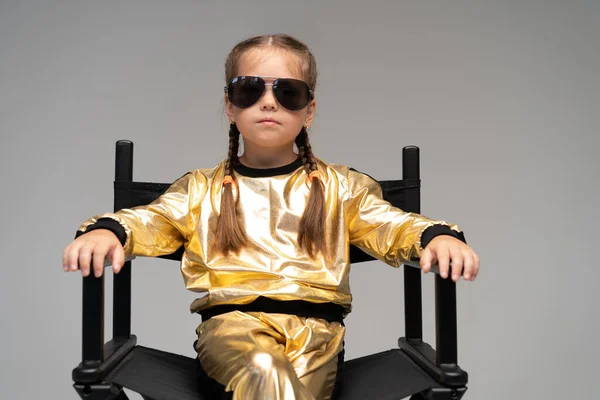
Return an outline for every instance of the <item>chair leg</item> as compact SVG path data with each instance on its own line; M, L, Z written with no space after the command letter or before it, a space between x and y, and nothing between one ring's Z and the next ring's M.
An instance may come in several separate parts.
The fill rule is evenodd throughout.
M455 388L434 388L436 387L428 389L428 390L414 395L408 400L460 400L466 392L467 387Z
M127 396L120 387L117 387L116 385L108 383L92 384L91 385L79 384L75 383L73 386L76 391L82 399L89 400L129 400Z

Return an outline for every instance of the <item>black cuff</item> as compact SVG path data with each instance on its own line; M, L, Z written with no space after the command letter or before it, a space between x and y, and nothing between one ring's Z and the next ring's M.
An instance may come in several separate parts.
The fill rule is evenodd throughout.
M466 244L466 241L463 232L458 232L452 229L446 225L441 225L439 224L428 227L422 234L421 239L421 246L423 249L426 248L430 241L437 236L444 235L448 235L456 238Z
M121 224L115 220L110 218L101 218L95 223L87 227L86 231L77 231L75 238L77 238L82 235L97 229L105 229L109 230L115 234L118 238L122 245L124 245L126 241L127 237L125 230Z

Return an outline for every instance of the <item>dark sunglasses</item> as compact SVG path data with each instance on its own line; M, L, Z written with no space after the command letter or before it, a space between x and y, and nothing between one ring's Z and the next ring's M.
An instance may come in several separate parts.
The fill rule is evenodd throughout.
M272 86L273 92L279 104L288 110L295 111L302 109L308 105L310 101L314 98L314 94L306 82L299 80L287 78L264 77L265 78L276 78L272 83L266 83L263 77L251 76L239 76L232 79L228 86L224 88L230 102L234 105L240 108L247 108L253 105L262 97L266 90L266 86Z

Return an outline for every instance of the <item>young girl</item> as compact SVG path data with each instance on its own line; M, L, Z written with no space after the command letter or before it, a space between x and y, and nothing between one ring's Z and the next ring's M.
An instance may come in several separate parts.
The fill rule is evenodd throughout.
M191 311L201 313L203 322L197 328L198 339L195 344L201 374L223 385L237 399L329 399L332 395L343 348L344 328L343 319L351 310L348 245L352 244L396 268L405 260L419 258L424 273L437 261L443 278L474 280L479 270L479 258L462 240L462 234L457 226L398 209L383 200L380 185L370 177L345 166L329 164L313 155L307 132L315 114L316 61L305 45L287 35L269 35L251 38L236 45L226 60L225 108L230 122L228 157L215 167L191 171L179 179L158 199L149 205L96 216L83 223L74 241L65 249L63 261L65 271L81 270L83 275L102 275L105 256L111 259L114 272L118 273L127 255L154 256L171 253L185 245L181 271L188 289L209 294L192 302ZM244 142L244 155L237 157L240 133Z

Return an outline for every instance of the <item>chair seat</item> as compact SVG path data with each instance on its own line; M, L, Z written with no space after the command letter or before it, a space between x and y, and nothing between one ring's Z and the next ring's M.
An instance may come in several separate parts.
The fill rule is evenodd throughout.
M419 367L400 349L392 349L387 351L351 360L345 362L341 372L340 400L376 399L381 400L398 400L423 391L431 387L440 386Z
M203 398L199 392L196 376L195 359L141 346L136 346L107 377L109 381L155 400L202 400ZM341 400L367 399L390 400L398 400L436 385L433 379L416 366L399 348L352 360L346 361L342 369L340 395Z
M135 346L107 377L106 380L155 400L203 400L204 398L200 395L195 375L196 370L194 359L179 355L141 346Z

